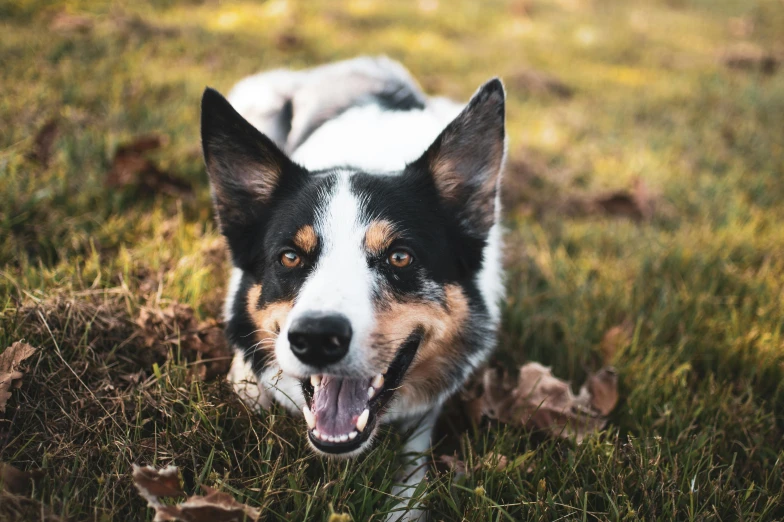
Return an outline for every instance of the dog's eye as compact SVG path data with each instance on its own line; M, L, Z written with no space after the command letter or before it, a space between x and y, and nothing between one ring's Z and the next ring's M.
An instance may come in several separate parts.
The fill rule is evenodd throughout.
M293 268L298 266L301 264L301 260L300 256L293 251L285 251L281 256L280 261L282 265L288 268Z
M388 259L389 264L397 268L403 268L409 266L413 262L413 258L411 254L404 250L395 250L389 254Z

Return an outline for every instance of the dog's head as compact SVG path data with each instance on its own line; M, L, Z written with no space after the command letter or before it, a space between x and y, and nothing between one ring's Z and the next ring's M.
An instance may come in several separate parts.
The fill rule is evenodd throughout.
M419 159L394 174L371 174L344 167L311 173L290 160L274 143L242 118L218 92L205 90L202 107L202 142L220 228L228 242L234 264L254 281L237 298L255 339L247 354L256 369L275 362L286 374L301 379L310 444L319 452L335 455L352 455L366 448L383 415L422 413L452 394L493 345L496 294L488 296L483 287L483 273L498 257L487 245L497 228L500 175L505 154L504 93L501 81L492 80L480 88L463 111L449 124Z

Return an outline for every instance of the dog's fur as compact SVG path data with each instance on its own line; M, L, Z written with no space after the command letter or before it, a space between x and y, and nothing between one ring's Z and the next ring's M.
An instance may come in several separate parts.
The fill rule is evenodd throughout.
M314 397L318 390L309 379L315 374L344 383L385 374L385 383L367 403L366 427L347 442L322 440L312 427L304 434L316 452L350 457L368 448L380 424L399 420L405 428L419 426L406 448L420 454L429 448L431 428L441 405L487 357L495 344L503 287L501 271L500 182L505 156L504 91L499 79L491 80L480 88L465 108L445 99L425 97L402 66L385 58L360 58L298 72L280 70L249 77L235 86L227 101L214 90L206 89L202 104L202 142L220 229L227 239L234 264L225 309L228 336L237 353L229 378L246 401L265 408L272 400L301 415L304 407L319 416ZM353 331L346 356L320 368L304 363L293 353L288 336L292 322L315 313L338 313L347 318ZM414 259L410 266L393 267L389 256L400 251ZM281 253L293 252L300 263L292 268L282 265ZM409 482L422 478L421 470Z

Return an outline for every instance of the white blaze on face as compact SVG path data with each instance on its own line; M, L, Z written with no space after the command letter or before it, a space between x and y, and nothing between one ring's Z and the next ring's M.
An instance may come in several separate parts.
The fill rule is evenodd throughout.
M373 328L373 277L368 266L363 244L367 223L363 223L361 217L361 203L350 189L349 174L340 174L326 207L317 216L315 227L322 248L314 269L295 298L295 304L288 316L276 343L276 358L284 372L299 376L307 373L306 368L292 352L288 340L288 330L293 321L300 317L314 312L343 314L349 319L353 334L347 357L336 364L347 373L368 373L372 371L368 365L365 349L368 337Z

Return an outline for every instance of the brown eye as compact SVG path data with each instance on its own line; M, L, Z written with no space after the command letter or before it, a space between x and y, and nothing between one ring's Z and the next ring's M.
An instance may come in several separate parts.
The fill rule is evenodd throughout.
M407 252L403 250L396 250L391 253L388 257L388 262L393 266L397 268L403 268L408 266L412 263L413 259L411 255Z
M299 255L292 251L285 251L281 256L280 261L282 265L288 268L293 268L299 266L301 263L301 259Z

